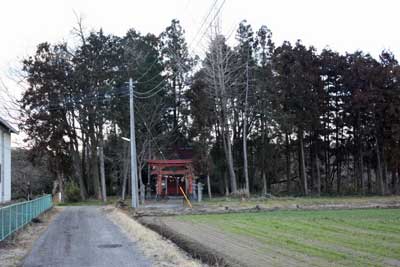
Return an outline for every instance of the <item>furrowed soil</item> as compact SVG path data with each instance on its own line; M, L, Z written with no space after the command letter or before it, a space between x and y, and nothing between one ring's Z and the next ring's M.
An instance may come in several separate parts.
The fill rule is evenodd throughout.
M204 261L220 266L400 266L400 209L360 209L354 210L287 211L200 215L191 215L163 217L143 217L138 219L144 224L170 239L183 248Z

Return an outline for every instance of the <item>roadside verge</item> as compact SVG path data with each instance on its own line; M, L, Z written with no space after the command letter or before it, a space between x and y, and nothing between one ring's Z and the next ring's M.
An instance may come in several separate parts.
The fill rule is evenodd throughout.
M38 217L35 221L28 224L6 239L0 242L0 262L2 267L13 267L21 265L25 256L29 254L33 244L41 235L47 228L50 223L59 212L62 209L58 207L54 207L47 211Z
M157 233L147 228L138 222L123 211L119 209L111 207L107 207L103 209L109 219L121 228L124 233L134 242L136 242L141 249L145 256L151 259L154 267L170 267L174 266L187 267L203 267L207 266L198 261L191 258L186 252L182 250L169 240L164 238Z

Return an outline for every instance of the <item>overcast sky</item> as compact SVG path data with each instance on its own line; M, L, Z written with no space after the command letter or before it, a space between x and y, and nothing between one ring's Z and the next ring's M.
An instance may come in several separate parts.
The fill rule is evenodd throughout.
M0 11L0 76L10 89L17 92L19 88L7 78L10 68L17 67L22 58L34 53L37 44L46 41L53 43L72 40L71 30L76 23L75 12L83 16L85 25L88 30L103 28L104 32L122 36L128 29L133 28L143 33L149 32L158 34L165 29L173 18L178 18L186 31L187 41L194 52L200 53L206 44L207 35L201 40L192 41L195 36L199 39L204 33L196 34L214 0L116 0L110 1L96 0L6 0L1 2ZM319 51L327 46L342 53L346 51L352 52L358 49L368 52L377 57L383 49L389 49L400 57L400 37L398 28L400 24L400 2L393 0L346 0L273 0L226 0L221 12L222 32L228 35L241 20L246 19L256 31L262 24L266 25L272 30L275 43L279 44L286 39L294 43L299 38L307 45L314 45ZM217 7L224 1L219 0Z

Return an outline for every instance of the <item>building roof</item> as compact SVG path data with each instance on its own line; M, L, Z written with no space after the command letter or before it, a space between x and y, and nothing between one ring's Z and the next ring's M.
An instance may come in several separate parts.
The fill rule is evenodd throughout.
M7 129L8 131L9 129L9 132L17 134L18 132L15 128L10 125L7 121L0 117L0 125L1 125Z
M172 166L176 166L190 164L192 163L192 160L178 160L174 159L172 160L147 160L148 163L152 165L163 165L168 166L168 165Z

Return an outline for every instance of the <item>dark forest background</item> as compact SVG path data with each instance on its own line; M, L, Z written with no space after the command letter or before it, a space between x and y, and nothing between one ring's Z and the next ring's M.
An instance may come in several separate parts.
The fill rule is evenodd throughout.
M44 183L47 190L51 190L51 179L56 180L61 189L72 181L79 186L81 198L93 197L106 199L106 195L125 195L129 189L129 144L120 137L129 137L129 102L127 82L131 76L135 81L135 104L139 183L142 189L148 181L146 159L180 158L183 150L195 160L195 173L204 183L210 177L212 192L219 195L273 194L278 195L361 194L399 194L400 146L400 66L391 51L382 51L378 59L361 51L343 54L327 48L319 52L313 47L306 47L302 42L275 44L271 32L266 26L254 30L245 20L238 27L233 45L228 43L225 36L214 30L203 56L192 54L179 21L174 20L161 34L143 34L133 28L121 37L99 31L85 33L80 22L74 30L76 38L73 46L66 43L51 44L45 42L38 45L36 53L23 61L23 74L29 86L20 100L22 107L20 129L27 134L30 146L28 159L41 159L50 172ZM19 151L16 156L23 157Z

